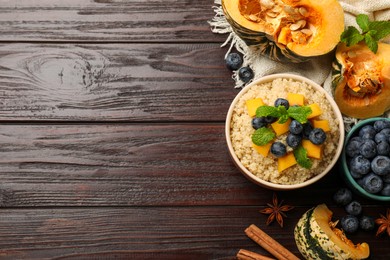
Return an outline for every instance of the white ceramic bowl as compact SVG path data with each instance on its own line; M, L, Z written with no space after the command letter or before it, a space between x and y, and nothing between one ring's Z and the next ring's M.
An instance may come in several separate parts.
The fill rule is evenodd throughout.
M293 74L288 74L275 74L266 76L254 81L243 88L236 96L231 104L227 114L225 128L225 133L228 149L232 159L235 164L242 173L246 177L253 182L263 187L275 190L291 190L305 187L316 182L325 176L335 165L341 153L343 146L345 135L343 120L341 113L337 105L332 98L321 86L310 80L304 77ZM319 174L303 182L296 184L278 184L263 180L250 172L241 162L234 150L230 136L231 130L231 124L233 111L237 103L241 97L243 95L251 88L255 85L261 84L275 80L278 78L292 79L295 81L303 82L312 86L317 91L323 92L331 106L338 122L339 128L339 138L335 155L327 167Z

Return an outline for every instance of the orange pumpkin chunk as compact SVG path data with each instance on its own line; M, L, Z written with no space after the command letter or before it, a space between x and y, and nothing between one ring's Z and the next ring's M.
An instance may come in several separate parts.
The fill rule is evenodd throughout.
M256 99L251 99L246 101L246 105L248 113L251 117L254 117L256 115L256 111L258 107L265 105L262 99L260 98L254 98Z
M296 164L297 164L297 162L293 153L289 153L284 156L279 158L278 159L278 171L281 172L286 169Z

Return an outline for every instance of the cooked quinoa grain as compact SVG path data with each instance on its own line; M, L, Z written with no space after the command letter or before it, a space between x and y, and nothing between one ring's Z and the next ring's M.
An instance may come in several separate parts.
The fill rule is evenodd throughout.
M230 129L232 146L237 156L243 165L252 173L263 180L279 184L296 184L301 183L321 173L331 162L336 152L339 139L339 127L338 122L330 104L323 93L317 91L312 87L306 83L290 79L281 78L266 83L255 85L240 97L233 110ZM322 113L317 119L328 120L331 130L326 133L327 137L323 147L323 152L321 160L310 158L314 165L309 169L305 169L297 164L281 172L278 172L277 163L277 159L270 154L266 157L258 153L253 147L251 137L255 130L252 127L251 122L252 118L248 114L245 103L248 99L261 98L266 105L272 106L277 98L287 98L287 93L293 93L302 94L305 98L305 105L316 103L320 106ZM278 137L278 140L284 142L287 134Z

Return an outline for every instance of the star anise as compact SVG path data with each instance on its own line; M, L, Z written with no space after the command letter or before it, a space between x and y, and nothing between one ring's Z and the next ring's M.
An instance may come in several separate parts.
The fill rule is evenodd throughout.
M262 210L260 210L260 213L266 214L270 214L266 222L267 225L271 224L275 219L276 219L280 226L283 227L283 217L287 217L285 213L283 213L291 210L295 207L288 205L283 205L283 201L282 200L279 204L278 199L276 193L273 194L272 204L268 203L266 204L270 207L268 207Z
M386 231L389 236L390 236L390 208L388 208L387 211L386 216L380 214L380 218L377 218L375 221L375 223L379 225L379 227L377 231L376 236L378 236Z

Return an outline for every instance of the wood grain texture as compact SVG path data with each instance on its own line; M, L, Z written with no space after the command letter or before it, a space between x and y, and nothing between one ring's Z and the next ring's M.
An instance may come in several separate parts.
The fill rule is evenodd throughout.
M37 1L27 0L0 0L0 41L57 42L141 42L221 42L225 37L216 34L212 34L208 23L214 15L212 7L213 0L175 0L155 1L129 0L125 1L119 0L41 0Z
M13 207L36 206L40 207L61 206L161 206L180 205L184 206L197 205L252 205L265 204L271 200L272 192L261 188L251 183L235 168L228 154L223 132L224 124L179 124L136 124L40 125L18 125L10 124L0 125L0 206L5 207ZM302 205L313 205L326 202L331 203L331 195L326 197L322 194L331 194L343 183L334 171L330 176L312 187L298 191L294 191L287 193Z
M257 207L177 207L164 208L154 207L152 208L103 208L47 209L25 210L5 209L0 211L0 218L3 222L0 226L0 259L229 259L233 260L239 249L243 248L269 256L267 252L247 237L243 231L251 224L256 224L280 243L298 256L300 256L295 244L291 238L295 222L308 208L298 208L288 213L286 225L283 229L274 225L266 226L262 217ZM372 246L371 259L382 260L389 259L390 253L383 247L377 246L389 240L377 238L371 233L360 233L353 238L358 241L365 241L369 240Z
M120 44L98 45L9 44L0 46L0 120L43 120L88 121L156 121L172 120L189 121L224 121L231 101L238 92L233 86L230 71L224 66L224 51L217 44L136 44L128 45Z

